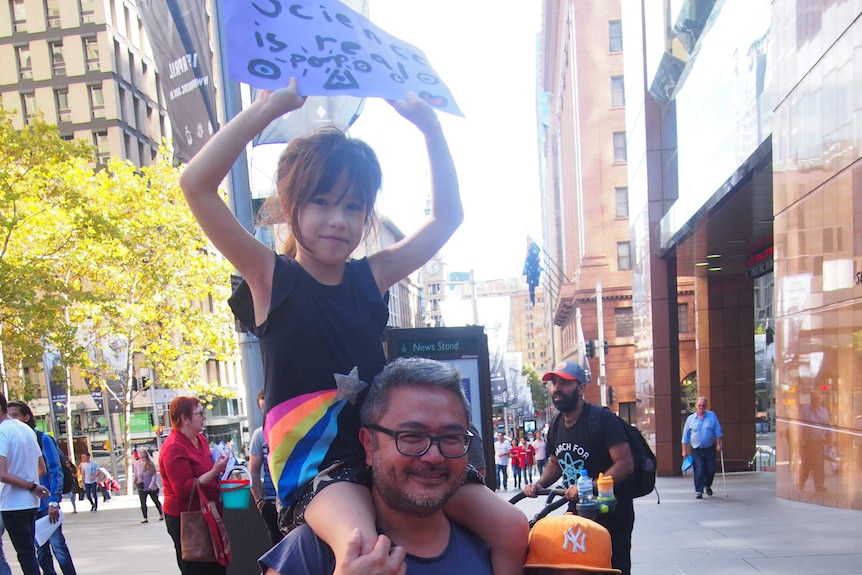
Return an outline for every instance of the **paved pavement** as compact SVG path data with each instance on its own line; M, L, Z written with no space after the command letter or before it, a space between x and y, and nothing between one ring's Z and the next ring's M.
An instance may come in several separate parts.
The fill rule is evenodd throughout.
M636 520L633 541L633 574L638 575L739 575L756 574L793 575L862 575L862 512L828 508L778 499L775 495L774 472L728 474L726 498L720 476L716 480L714 497L695 501L691 477L658 478L661 504L657 506L652 495L636 500ZM63 511L67 514L64 529L79 575L108 575L177 574L173 546L164 526L150 505L150 524L140 524L141 515L137 496L115 496L111 503L100 505L99 513L88 513L89 503L79 504L79 514L72 514L68 501L63 502ZM520 502L517 506L530 516L541 510L542 501L537 499ZM7 535L2 541L14 575L21 575ZM510 491L499 494L507 499L516 493Z

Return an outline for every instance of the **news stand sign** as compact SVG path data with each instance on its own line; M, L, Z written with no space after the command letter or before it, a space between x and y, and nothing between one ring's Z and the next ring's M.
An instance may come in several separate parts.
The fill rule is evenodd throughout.
M462 386L471 406L471 419L480 432L484 447L487 473L486 480L493 489L494 473L490 372L487 338L481 325L468 327L388 329L386 333L386 345L388 361L392 361L399 357L423 357L444 362L458 367L462 375Z

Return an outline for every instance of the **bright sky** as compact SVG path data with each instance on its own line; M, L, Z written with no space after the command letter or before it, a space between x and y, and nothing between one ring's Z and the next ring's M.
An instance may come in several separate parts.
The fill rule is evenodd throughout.
M440 113L440 117L458 172L466 220L442 251L448 271L474 271L476 281L521 276L525 257L527 234L541 239L536 108L537 80L537 47L541 8L540 0L369 0L369 19L389 33L419 48L452 92L465 118ZM367 99L362 113L350 133L368 142L378 154L384 174L383 187L377 207L379 213L387 215L406 234L421 224L430 186L424 142L420 133L381 99Z

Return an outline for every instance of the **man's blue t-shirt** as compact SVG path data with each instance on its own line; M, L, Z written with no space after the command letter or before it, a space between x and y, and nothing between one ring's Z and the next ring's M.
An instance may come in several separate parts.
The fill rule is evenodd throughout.
M278 544L260 558L259 562L263 573L269 567L281 574L300 573L312 575L330 575L335 569L335 559L331 548L318 538L307 525L302 525L292 531ZM407 554L405 561L408 567L407 573L411 575L450 575L454 573L469 573L473 575L492 575L489 546L473 534L454 523L450 522L452 528L448 547L441 556L433 558L420 558Z

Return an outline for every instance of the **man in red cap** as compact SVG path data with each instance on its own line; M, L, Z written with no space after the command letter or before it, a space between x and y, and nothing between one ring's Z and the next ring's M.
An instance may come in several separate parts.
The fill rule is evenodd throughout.
M566 496L571 501L570 510L575 511L577 496L576 480L581 469L586 469L594 482L600 473L613 476L617 508L606 515L599 515L596 521L605 526L611 535L613 555L612 565L624 575L631 575L631 536L634 521L633 498L624 480L634 471L634 463L623 422L612 411L584 402L583 389L588 380L584 369L576 362L564 361L543 376L542 380L550 382L554 406L560 413L553 418L547 436L548 463L540 479L535 483L524 487L524 494L535 498L537 488L552 487L560 478L567 489Z

